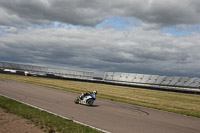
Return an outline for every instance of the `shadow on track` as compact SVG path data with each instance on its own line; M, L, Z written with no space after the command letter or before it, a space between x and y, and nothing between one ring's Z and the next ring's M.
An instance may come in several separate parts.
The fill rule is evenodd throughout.
M101 105L93 105L91 106L86 106L89 107L99 107Z

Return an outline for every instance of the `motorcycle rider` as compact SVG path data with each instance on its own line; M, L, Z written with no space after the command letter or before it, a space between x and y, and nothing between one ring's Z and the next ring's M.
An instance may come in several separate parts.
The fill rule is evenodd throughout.
M97 95L97 91L95 90L92 92L83 92L81 96L79 97L82 101L84 97L89 95L92 94Z

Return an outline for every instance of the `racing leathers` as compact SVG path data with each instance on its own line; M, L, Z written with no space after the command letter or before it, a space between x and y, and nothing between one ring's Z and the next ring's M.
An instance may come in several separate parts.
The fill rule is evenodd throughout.
M84 97L89 95L94 93L92 92L83 92L81 96L80 97L80 98L82 101Z

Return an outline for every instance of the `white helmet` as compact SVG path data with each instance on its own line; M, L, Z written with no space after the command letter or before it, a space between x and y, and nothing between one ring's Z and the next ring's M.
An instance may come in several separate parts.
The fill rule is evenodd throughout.
M95 90L92 92L96 95L97 95L97 91Z

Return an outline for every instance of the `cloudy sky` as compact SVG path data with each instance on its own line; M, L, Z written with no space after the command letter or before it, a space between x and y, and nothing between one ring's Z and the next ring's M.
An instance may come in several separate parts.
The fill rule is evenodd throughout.
M196 76L200 77L200 1L196 0L27 0L0 0L0 61L14 62L19 63L27 63L40 65L57 66L65 67L69 69L94 71L96 75L102 75L107 71L136 73L153 74L175 76L188 76L192 77Z

